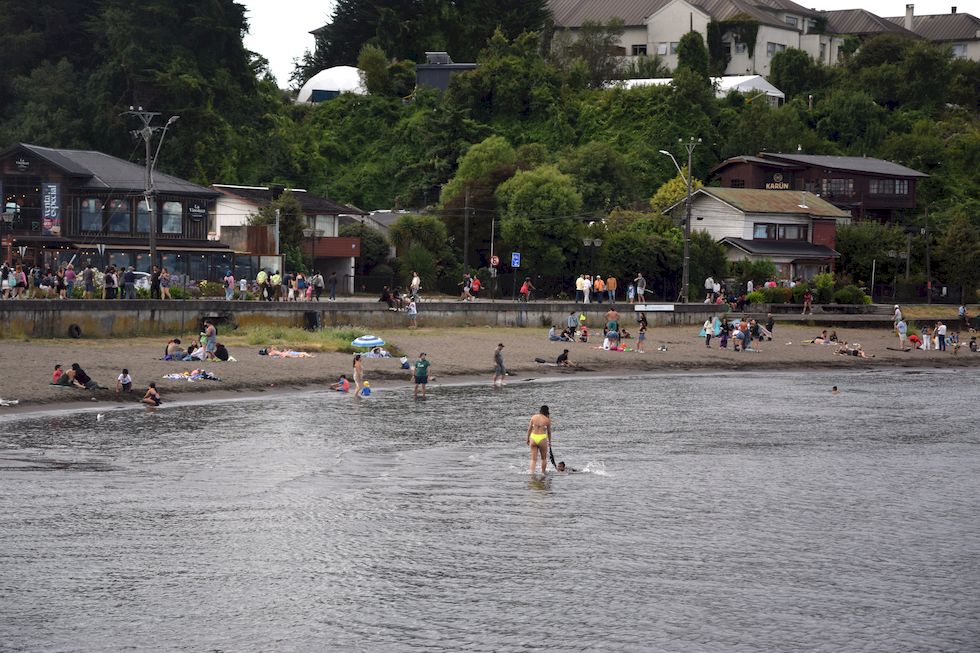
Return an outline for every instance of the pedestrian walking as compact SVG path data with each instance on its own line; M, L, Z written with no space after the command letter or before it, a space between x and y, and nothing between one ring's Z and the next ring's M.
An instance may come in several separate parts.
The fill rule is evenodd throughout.
M506 370L504 364L502 352L504 344L499 342L494 354L494 369L492 382L495 387L499 387L504 385L504 378L506 375Z

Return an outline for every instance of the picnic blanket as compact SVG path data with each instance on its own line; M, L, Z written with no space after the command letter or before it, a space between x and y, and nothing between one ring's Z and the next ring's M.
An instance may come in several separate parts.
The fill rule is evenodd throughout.
M165 375L161 378L168 380L185 380L191 382L203 380L223 381L220 378L205 370L194 370L192 371L186 371L182 373L174 373Z

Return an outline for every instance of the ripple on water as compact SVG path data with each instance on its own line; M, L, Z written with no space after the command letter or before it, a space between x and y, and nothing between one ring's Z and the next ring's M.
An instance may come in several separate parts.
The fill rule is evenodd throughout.
M531 384L489 394L472 387L435 388L428 402L413 403L408 389L382 390L363 403L319 392L292 399L166 408L153 415L119 410L98 424L87 414L8 422L0 455L0 640L13 650L212 649L470 651L538 650L809 651L971 651L979 640L980 433L965 410L980 376L967 370L951 385L935 374L905 375L900 372L669 376ZM524 440L528 415L544 402L553 408L556 456L586 473L530 475Z

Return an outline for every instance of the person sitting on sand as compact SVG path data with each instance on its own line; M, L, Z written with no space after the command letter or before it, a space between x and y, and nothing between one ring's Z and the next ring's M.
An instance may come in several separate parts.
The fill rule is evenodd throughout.
M142 403L153 406L160 406L162 402L159 392L157 391L155 382L151 382L142 400Z
M181 346L181 340L177 338L169 340L165 349L165 354L162 360L182 360L185 352Z
M60 378L64 373L62 369L62 364L56 364L53 371L52 376L51 384L57 384Z
M337 382L330 385L331 390L345 393L349 392L350 387L350 383L346 376L346 374L342 374Z
M102 389L102 387L92 379L78 363L71 363L71 371L68 373L72 383L73 383L80 388L84 388L87 390L93 390Z
M575 334L574 327L568 327L562 331L560 335L559 340L563 342L574 342L575 338Z
M630 339L632 338L631 334L630 334L625 326L620 326L620 330L619 332L621 340Z
M559 341L560 337L557 332L557 328L556 325L552 325L548 333L548 341Z
M579 332L579 341L587 343L589 337L589 333L587 325L582 324Z
M131 391L133 382L128 369L123 368L121 374L117 377L116 394L123 392L129 393Z
M559 355L556 360L556 364L560 367L569 367L575 364L571 361L570 361L568 356L569 352L569 349L564 349L562 354Z
M229 352L226 346L220 342L216 344L214 355L216 359L225 362L229 361L231 357Z
M821 334L808 342L812 344L822 345L823 344L831 344L828 335L827 330L822 330Z
M196 341L188 347L188 353L180 360L187 361L199 360L203 361L206 355L206 350L204 346Z

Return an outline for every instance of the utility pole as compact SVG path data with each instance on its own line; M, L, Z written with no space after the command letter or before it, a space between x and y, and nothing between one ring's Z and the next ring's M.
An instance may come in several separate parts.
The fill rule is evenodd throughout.
M685 176L672 153L665 150L659 150L660 153L670 157L679 173L686 182L686 203L684 227L682 285L681 303L688 303L690 260L690 241L692 210L692 176L693 150L702 142L700 138L691 137L688 143L679 138L679 143L683 143L688 153L688 160L687 175Z
M470 224L470 206L469 208L470 194L468 185L465 190L464 201L464 234L463 257L464 274L469 272L468 261L469 226Z
M156 240L159 227L158 213L156 209L156 203L155 190L153 182L153 171L167 131L172 124L178 120L179 116L171 116L163 127L155 127L151 124L155 118L161 114L157 112L147 111L140 107L131 107L120 115L138 117L143 124L143 128L130 132L135 136L141 137L145 145L144 200L147 206L149 225L148 243L150 256L150 269L157 264ZM155 154L152 151L152 139L155 132L162 132Z
M929 218L928 205L925 208L925 227L923 230L926 242L926 265L927 287L927 304L931 304L932 290L930 251Z
M690 244L692 213L692 184L693 174L692 170L693 158L693 150L702 142L700 138L696 140L692 136L690 141L684 144L688 153L687 182L686 215L684 230L682 289L683 296L682 303L687 303L689 299L690 251Z

